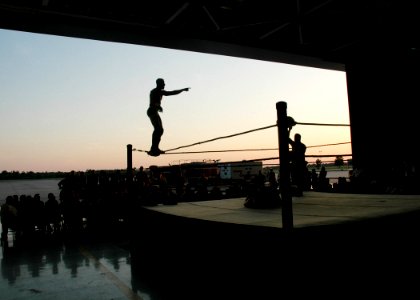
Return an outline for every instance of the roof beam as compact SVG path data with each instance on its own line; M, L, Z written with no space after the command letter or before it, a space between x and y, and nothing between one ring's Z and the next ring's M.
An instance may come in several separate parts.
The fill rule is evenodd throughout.
M169 24L183 12L190 4L189 2L186 2L165 22L165 24Z

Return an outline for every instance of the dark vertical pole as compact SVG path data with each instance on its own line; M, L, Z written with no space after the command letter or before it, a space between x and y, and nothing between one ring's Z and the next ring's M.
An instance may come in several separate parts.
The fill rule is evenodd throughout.
M129 144L127 146L127 181L131 183L132 181L132 146L133 145Z
M288 128L287 107L287 103L281 101L276 103L277 115L277 121L279 144L280 176L280 190L282 201L282 223L283 229L288 230L293 229L293 212L292 208L291 185L290 179L289 148L289 133Z
M135 227L134 225L133 227L133 220L135 220L134 216L132 213L136 211L135 202L136 197L134 184L133 179L132 155L132 153L133 149L131 144L127 144L127 168L126 183L128 194L129 204L126 208L127 225L128 223L129 225L128 229L130 236L132 233L131 229Z

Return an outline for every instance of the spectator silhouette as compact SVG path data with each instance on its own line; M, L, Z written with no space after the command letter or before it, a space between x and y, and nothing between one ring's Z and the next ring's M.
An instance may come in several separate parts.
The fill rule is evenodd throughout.
M143 166L140 166L139 171L136 173L135 178L137 185L137 191L138 197L143 198L145 197L148 187L149 189L150 184L149 179L147 174L144 170Z
M307 168L306 167L307 163L305 159L306 146L301 140L301 135L298 133L296 133L293 140L289 138L289 143L291 146L290 161L291 159L291 169L292 185L294 185L296 189L294 194L297 196L302 196L305 185L305 176L307 172Z
M7 196L6 198L6 202L2 205L0 211L1 215L1 219L2 229L1 236L2 242L7 242L8 229L9 230L10 229L16 230L17 228L17 208L13 206L13 197L11 196Z
M256 184L257 188L263 188L265 184L266 179L264 173L263 175L261 170L259 170L258 174L255 178L254 180Z
M329 180L327 177L327 172L325 168L325 166L322 166L319 174L318 185L318 190L321 191L326 192L330 190L330 187Z
M45 203L45 210L47 231L51 233L55 233L59 231L60 229L61 215L59 205L59 203L53 193L48 193L48 198L46 202Z
M312 190L317 190L318 188L318 175L316 171L317 170L313 168L311 171L311 186Z
M162 97L165 96L177 95L184 91L187 91L191 88L185 88L177 90L169 91L164 90L165 84L164 80L161 78L156 79L156 87L150 91L150 102L147 114L150 119L154 129L152 136L152 145L150 151L147 153L152 156L158 156L165 152L159 149L159 144L164 131L159 113L163 111L161 104Z
M276 189L278 186L278 184L275 173L274 173L273 169L270 169L268 177L269 177L270 188L271 187Z

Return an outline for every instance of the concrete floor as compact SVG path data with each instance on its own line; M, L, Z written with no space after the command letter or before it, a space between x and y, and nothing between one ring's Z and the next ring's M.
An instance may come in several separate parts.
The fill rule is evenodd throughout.
M292 235L282 232L281 209L250 209L243 206L244 198L184 203L137 208L129 225L118 232L87 235L75 238L61 238L41 237L21 242L13 241L13 235L9 234L9 248L4 246L1 255L0 300L17 299L148 299L155 300L178 299L277 299L303 296L339 298L369 296L373 297L396 296L400 299L419 297L418 287L420 260L420 249L418 245L420 222L420 196L330 194L309 192L302 197L293 199L294 222L296 230Z

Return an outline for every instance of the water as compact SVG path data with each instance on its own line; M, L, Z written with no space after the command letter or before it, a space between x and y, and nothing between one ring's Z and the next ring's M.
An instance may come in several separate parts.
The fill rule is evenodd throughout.
M4 203L7 196L10 195L20 195L24 194L27 195L31 195L40 194L41 200L46 202L48 193L54 193L58 200L59 191L58 182L62 179L29 179L27 180L0 180L0 204Z
M330 180L330 184L337 183L339 177L343 177L347 179L348 182L349 176L349 171L351 170L337 170L335 171L327 171L327 178L331 179Z

